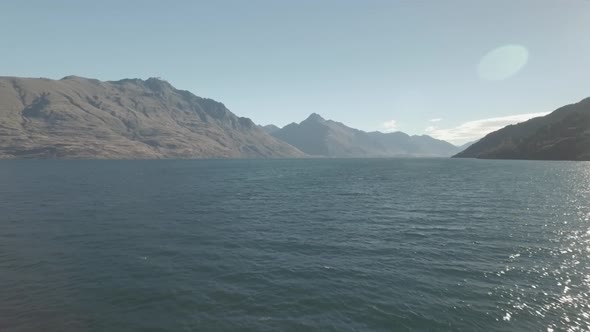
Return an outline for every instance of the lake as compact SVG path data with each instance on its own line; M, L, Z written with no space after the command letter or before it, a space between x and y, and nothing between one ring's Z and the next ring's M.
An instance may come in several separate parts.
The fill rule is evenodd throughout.
M590 163L437 159L298 159L294 160L106 161L0 161L0 331L473 331L590 331Z

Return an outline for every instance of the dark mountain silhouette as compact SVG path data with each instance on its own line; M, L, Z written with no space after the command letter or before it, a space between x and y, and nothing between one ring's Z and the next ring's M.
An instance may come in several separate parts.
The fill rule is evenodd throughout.
M222 104L213 100L198 97L187 91L178 90L165 81L154 78L146 80L134 79L106 82L72 76L60 80L0 77L0 158L234 158L257 157L295 157L304 155L301 151L272 137L255 125L250 119L236 116Z
M489 134L462 152L454 156L460 158L507 159L569 160L590 160L590 97L578 103L564 106L545 116L532 119L522 123L509 126Z
M294 123L288 125L279 130L272 133L272 135L294 146L309 155L331 157L392 157L397 156L420 157L448 157L460 150L450 143L435 139L429 136L410 136L401 132L388 133L374 132L367 132L351 128L341 123L322 118L319 114L313 113L305 120L298 124Z

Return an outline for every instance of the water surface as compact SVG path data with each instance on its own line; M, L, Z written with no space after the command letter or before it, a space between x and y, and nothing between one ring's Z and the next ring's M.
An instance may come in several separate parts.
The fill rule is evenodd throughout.
M0 331L256 331L535 331L590 330L590 163L424 159L373 159L369 160L222 160L194 161L0 161Z

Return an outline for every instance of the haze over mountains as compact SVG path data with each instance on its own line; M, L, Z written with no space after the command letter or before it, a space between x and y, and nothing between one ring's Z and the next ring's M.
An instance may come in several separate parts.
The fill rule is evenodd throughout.
M506 159L569 160L590 160L590 97L577 103L564 106L545 116L531 119L525 122L509 126L489 134L454 157L461 158Z
M425 135L420 136L416 135L411 136L401 132L386 133L378 132L367 132L355 129L338 122L325 119L318 114L314 113L300 123L292 123L278 130L270 131L271 135L292 145L310 156L346 157L449 157L458 152L459 148L447 142L435 139Z

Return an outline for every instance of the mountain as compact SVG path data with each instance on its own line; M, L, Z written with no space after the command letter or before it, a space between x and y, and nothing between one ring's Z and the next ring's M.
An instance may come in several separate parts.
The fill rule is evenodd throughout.
M473 141L472 141L465 143L462 145L458 146L459 150L462 151L468 148L472 145L479 141L480 140L475 140Z
M301 151L272 137L255 125L250 119L236 116L221 103L194 95L190 92L176 89L165 81L155 78L145 80L134 79L106 82L74 76L69 76L59 80L28 78L0 77L0 158L212 158L279 157L295 157L304 155Z
M279 130L272 133L272 135L294 146L309 155L331 157L392 157L397 156L420 157L448 157L458 152L458 148L451 144L428 136L410 136L401 132L388 133L374 132L367 132L351 128L341 123L322 118L319 114L313 113L305 120L298 124L294 123L288 125Z
M590 97L577 103L562 107L543 117L534 118L522 123L509 126L489 134L482 139L454 157L461 158L506 159L568 160L590 160Z
M258 126L267 133L272 134L272 133L277 131L281 129L277 126L272 124L264 126L260 125Z

